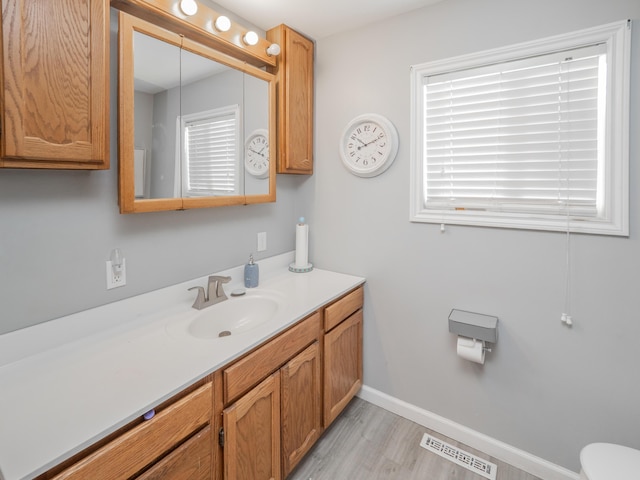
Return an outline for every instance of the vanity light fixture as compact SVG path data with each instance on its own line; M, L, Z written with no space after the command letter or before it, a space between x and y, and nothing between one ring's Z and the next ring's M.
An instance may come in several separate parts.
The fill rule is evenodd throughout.
M180 3L180 9L184 14L188 16L192 16L196 14L198 10L198 6L195 0L181 0Z
M281 51L281 46L280 48L279 44L273 43L266 49L266 52L268 56L275 56L279 55Z
M216 29L217 30L221 32L228 32L231 27L231 22L229 18L225 16L222 15L217 17L214 24Z
M243 39L244 43L248 45L253 46L257 44L259 40L259 38L256 32L252 31L247 31L243 37Z

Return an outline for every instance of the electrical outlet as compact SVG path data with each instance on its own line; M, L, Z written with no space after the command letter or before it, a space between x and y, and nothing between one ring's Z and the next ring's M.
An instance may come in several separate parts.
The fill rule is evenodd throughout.
M111 260L106 261L106 273L107 289L111 289L119 287L126 285L126 264L125 259L122 259L122 264L118 273L114 271Z
M265 251L267 248L267 233L265 232L261 232L257 234L257 250L258 252Z

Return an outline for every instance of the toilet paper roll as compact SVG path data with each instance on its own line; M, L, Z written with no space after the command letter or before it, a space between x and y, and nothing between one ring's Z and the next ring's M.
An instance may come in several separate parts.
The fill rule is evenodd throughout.
M308 225L306 224L300 223L296 225L296 239L295 262L295 266L299 268L305 268L308 264Z
M485 356L485 348L484 341L479 340L462 336L458 336L457 345L457 353L460 358L471 361L475 363L484 364Z

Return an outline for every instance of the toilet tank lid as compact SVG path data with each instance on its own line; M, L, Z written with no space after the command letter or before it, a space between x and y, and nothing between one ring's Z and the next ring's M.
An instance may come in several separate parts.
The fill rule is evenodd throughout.
M588 476L589 480L601 480L614 479L618 480L637 479L640 471L640 450L636 450L631 448L619 445L607 443L594 443L583 448L580 455L580 459L583 472Z

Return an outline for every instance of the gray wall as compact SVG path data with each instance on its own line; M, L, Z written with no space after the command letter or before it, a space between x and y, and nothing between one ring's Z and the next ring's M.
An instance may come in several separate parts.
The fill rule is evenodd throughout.
M481 51L630 18L640 20L640 3L636 0L542 0L531 2L508 0L447 0L379 24L317 41L316 74L316 173L303 189L315 199L310 221L311 261L326 268L367 277L365 316L365 384L575 471L579 469L578 457L581 447L593 441L609 441L640 448L640 384L638 380L640 325L640 247L638 215L638 137L640 106L640 21L634 32L631 110L631 238L578 235L571 236L572 267L571 310L575 324L570 330L559 321L564 308L565 235L558 233L452 226L441 235L438 225L409 223L409 67L413 64ZM341 164L337 143L348 120L365 112L387 115L399 130L400 148L396 161L384 175L366 180L350 175ZM483 367L457 358L455 337L447 331L447 316L452 307L499 316L500 340Z

